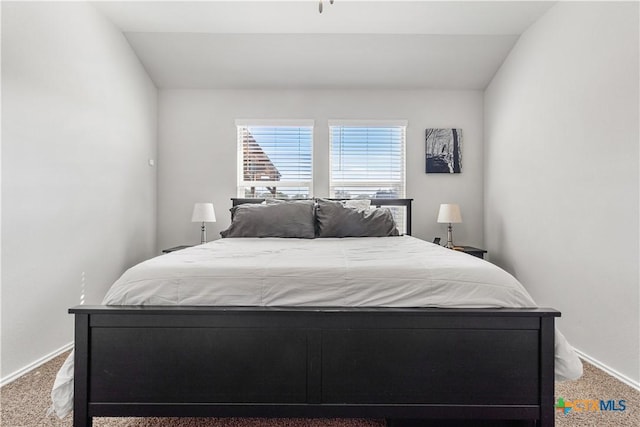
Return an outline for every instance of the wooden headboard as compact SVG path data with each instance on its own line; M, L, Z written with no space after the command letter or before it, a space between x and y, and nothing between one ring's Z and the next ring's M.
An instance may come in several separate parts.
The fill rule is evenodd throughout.
M412 212L412 203L413 199L409 199L405 198L401 199L385 198L371 198L371 205L378 207L384 206L397 207L406 207L406 234L411 236ZM251 204L257 204L261 203L266 199L262 198L232 198L232 206L250 203ZM347 200L345 199L334 199L330 198L326 200ZM291 198L286 200L292 200ZM305 200L304 198L299 200Z

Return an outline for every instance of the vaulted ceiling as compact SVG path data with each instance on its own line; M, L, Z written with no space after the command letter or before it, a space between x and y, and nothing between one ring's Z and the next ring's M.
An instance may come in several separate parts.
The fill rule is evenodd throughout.
M318 1L239 1L154 2L98 2L94 5L122 31L154 81L161 88L269 89L274 88L385 88L484 89L522 33L552 6L553 2L370 1L338 0L332 5L326 0L323 14L318 13Z

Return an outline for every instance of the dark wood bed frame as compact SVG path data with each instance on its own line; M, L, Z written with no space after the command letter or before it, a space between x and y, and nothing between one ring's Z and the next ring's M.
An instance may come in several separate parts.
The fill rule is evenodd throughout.
M92 417L243 417L384 418L392 420L491 420L526 420L539 426L554 426L554 319L561 314L553 309L348 308L131 306L78 306L68 310L75 315L74 427L92 426ZM410 200L382 199L381 205L404 205L410 215Z

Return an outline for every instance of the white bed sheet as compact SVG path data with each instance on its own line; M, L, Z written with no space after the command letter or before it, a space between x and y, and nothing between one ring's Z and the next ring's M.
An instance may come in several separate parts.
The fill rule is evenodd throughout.
M535 308L536 304L522 285L510 274L489 262L408 236L378 238L341 238L305 239L251 238L223 239L157 257L136 265L124 273L107 292L102 304L111 305L315 306L355 306L482 308L506 307L511 308ZM582 375L582 365L576 353L560 332L556 330L555 357L556 380L574 379ZM56 413L62 417L71 409L72 389L71 355L60 372L52 393Z

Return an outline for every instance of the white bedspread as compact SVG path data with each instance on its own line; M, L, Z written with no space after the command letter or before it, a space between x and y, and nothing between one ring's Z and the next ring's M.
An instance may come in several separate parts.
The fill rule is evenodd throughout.
M124 273L109 290L102 303L109 305L208 305L257 306L363 306L481 308L505 307L512 308L537 307L525 289L512 275L484 260L407 236L379 238L303 239L251 238L223 239L157 257L136 265ZM564 337L556 329L556 379L575 379L582 375L582 364ZM70 408L71 385L68 360L62 368L52 394L56 411L62 417Z
M480 259L407 236L383 238L349 238L305 239L251 238L223 239L150 259L129 269L109 290L102 303L109 305L219 305L252 306L378 306L401 307L537 307L530 296L515 278L496 266Z

